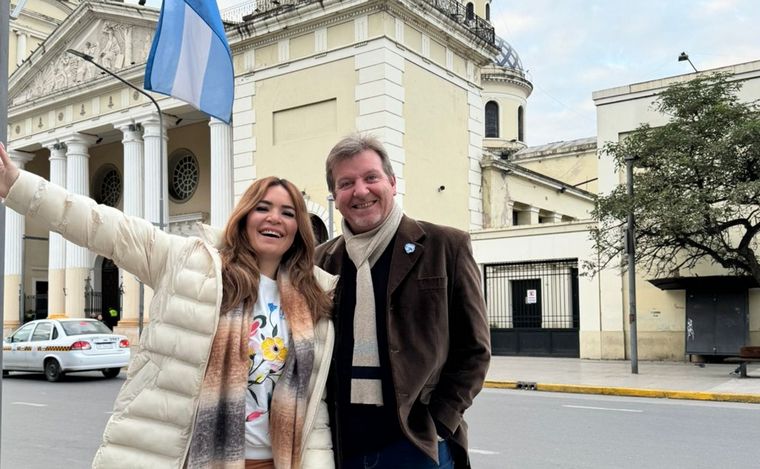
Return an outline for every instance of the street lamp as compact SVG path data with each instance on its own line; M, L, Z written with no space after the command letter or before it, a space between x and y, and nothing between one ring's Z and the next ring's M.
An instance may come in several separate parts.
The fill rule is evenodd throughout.
M107 74L117 79L129 87L147 97L153 104L157 110L159 121L160 142L159 153L160 164L159 175L160 188L159 205L159 220L158 225L160 230L165 230L164 217L164 176L163 172L164 162L164 148L163 135L164 131L162 111L154 98L143 90L135 86L118 75L95 62L92 56L73 49L67 49L67 52L90 63ZM143 307L144 284L139 281L140 289L140 307L138 319L138 333L140 337L143 329L143 322L144 314Z
M334 236L334 231L333 227L334 221L334 198L332 194L328 194L327 198L328 206L328 229L329 239L332 239Z
M684 61L688 61L690 65L691 65L695 72L699 72L691 61L687 53L682 51L678 57L678 61L680 62Z
M632 374L638 374L637 330L636 291L635 262L635 222L633 200L634 193L633 176L633 168L636 155L626 155L625 160L627 171L627 195L631 203L628 213L625 239L627 258L628 287L629 303L630 348L631 362L631 370Z

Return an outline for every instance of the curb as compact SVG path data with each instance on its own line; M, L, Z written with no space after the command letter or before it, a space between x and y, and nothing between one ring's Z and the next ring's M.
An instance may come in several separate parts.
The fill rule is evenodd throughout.
M633 397L662 398L688 400L715 401L727 402L756 403L760 404L760 394L743 394L664 390L617 387L542 383L519 381L495 381L487 380L483 386L487 388L502 389L531 390L549 392L606 395Z

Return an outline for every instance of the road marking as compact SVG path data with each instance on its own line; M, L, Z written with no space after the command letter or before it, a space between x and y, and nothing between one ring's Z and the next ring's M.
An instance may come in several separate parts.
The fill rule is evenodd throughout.
M642 413L644 410L630 409L615 408L595 407L591 406L569 405L563 405L563 407L580 409L601 410L610 411L623 412Z
M24 402L16 401L18 402L13 402L10 404L15 405L22 405L36 407L46 407L49 405L45 404L40 404L36 403Z
M487 455L495 455L500 454L497 452L485 450L482 450L470 448L469 451L471 453Z

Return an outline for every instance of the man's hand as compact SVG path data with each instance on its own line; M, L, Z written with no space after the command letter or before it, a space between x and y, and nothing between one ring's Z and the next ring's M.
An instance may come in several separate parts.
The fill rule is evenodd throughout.
M11 160L6 151L4 144L0 142L0 197L3 198L7 197L10 188L19 176L19 169Z

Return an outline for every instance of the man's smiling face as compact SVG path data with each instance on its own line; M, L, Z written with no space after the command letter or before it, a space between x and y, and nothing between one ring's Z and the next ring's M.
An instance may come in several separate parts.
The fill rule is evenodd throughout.
M334 195L336 206L348 224L352 231L356 234L367 232L377 227L387 218L391 211L394 203L393 198L396 193L396 182L395 177L389 177L384 173L380 156L374 150L365 150L352 157L339 162L333 167L333 177L335 181Z

